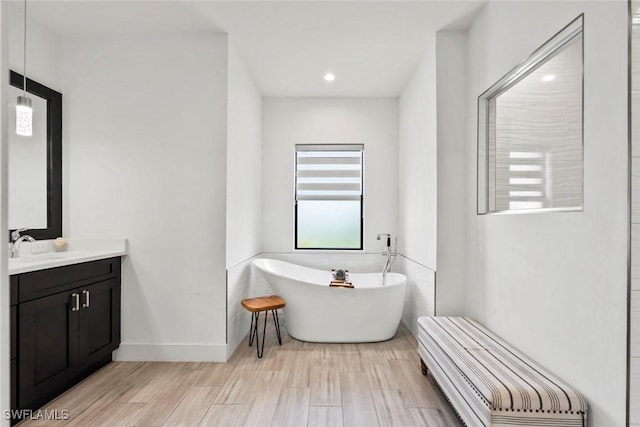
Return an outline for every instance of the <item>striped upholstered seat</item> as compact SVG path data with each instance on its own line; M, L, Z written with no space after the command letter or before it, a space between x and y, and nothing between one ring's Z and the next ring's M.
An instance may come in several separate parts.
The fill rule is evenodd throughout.
M473 320L460 317L423 317L418 320L419 332L419 350L421 357L464 422L470 426L586 426L587 402L576 390Z

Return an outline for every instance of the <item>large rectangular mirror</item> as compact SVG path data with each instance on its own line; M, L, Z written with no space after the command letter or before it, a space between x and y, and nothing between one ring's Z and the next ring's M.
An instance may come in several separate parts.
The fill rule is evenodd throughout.
M481 95L478 100L478 213L521 212L560 210L581 210L583 201L583 17L579 16L540 48Z
M33 109L33 136L18 136L15 130L15 106L18 96L23 94L23 76L11 70L9 96L11 103L9 107L9 166L8 217L10 230L28 228L28 234L37 239L52 239L62 235L62 94L30 79L26 79L27 94L32 101Z

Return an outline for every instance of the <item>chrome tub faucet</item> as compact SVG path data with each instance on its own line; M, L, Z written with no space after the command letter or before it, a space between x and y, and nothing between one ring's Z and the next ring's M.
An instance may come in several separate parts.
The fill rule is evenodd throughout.
M382 255L386 256L386 260L385 265L382 272L383 278L383 285L385 284L386 274L390 269L392 261L390 257L398 255L395 251L392 251L391 242L391 238L392 238L391 234L387 233L382 233L377 235L377 240L381 240L382 238L386 238L386 244L383 248Z

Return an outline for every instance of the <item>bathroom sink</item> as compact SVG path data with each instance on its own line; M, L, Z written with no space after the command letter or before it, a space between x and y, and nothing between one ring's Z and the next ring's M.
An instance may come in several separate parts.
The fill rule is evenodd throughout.
M49 252L40 254L9 259L9 263L19 264L26 263L39 262L48 260L63 259L68 258L78 253L60 252Z

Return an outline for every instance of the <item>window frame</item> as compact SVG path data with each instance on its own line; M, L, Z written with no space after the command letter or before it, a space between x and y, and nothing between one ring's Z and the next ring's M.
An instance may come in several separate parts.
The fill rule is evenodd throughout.
M568 24L550 38L537 49L532 54L511 70L478 97L477 102L477 138L476 173L476 214L480 216L489 215L518 214L552 212L575 212L584 210L584 55L585 33L584 14L580 14ZM496 98L553 58L567 46L571 44L580 35L580 43L582 52L581 95L581 158L582 162L581 197L581 206L561 207L550 207L515 209L495 209L495 198L492 203L489 182L491 178L491 168L496 168L495 159L491 160L490 152L495 141L491 135L493 129L490 125L492 116L491 101Z
M294 250L299 251L342 251L351 252L364 250L364 202L365 180L365 173L364 144L352 143L303 143L294 145L294 188L293 192L294 204ZM298 212L297 181L298 151L360 151L361 154L360 159L360 178L361 190L359 199L360 207L360 223L359 244L358 248L330 247L325 248L323 247L316 248L304 247L298 247ZM299 146L307 148L306 150L298 150ZM312 147L318 147L318 150L311 150ZM353 146L353 150L346 149Z

